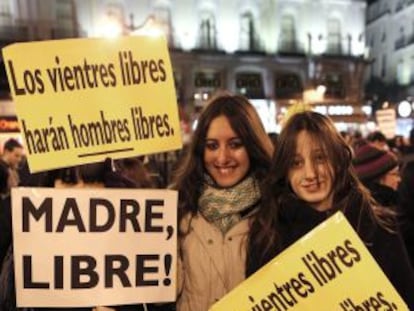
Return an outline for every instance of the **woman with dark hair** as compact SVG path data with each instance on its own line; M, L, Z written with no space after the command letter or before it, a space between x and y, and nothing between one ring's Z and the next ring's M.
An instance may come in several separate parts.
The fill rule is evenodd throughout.
M361 183L354 172L351 149L335 128L333 122L327 117L317 113L308 111L294 115L288 120L279 137L277 150L272 160L272 165L265 183L265 191L262 198L262 204L250 231L247 274L250 275L336 211L342 211L386 275L408 305L414 311L414 276L395 222L395 218L391 210L381 207L371 196L369 192Z
M205 108L199 117L197 126L187 151L177 169L172 188L179 190L179 268L178 273L179 295L177 303L177 311L204 311L245 279L245 266L247 238L251 222L261 201L261 188L260 183L269 168L273 145L267 134L255 109L245 97L227 94L221 94L213 99Z

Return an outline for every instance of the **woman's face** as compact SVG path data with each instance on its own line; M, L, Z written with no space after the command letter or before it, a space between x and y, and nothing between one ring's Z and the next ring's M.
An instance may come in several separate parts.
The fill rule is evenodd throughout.
M220 187L230 187L236 184L245 177L250 167L250 161L248 153L242 141L233 130L226 116L222 115L215 118L211 123L207 132L204 153L204 166L208 173Z
M288 178L291 188L299 198L309 203L315 210L322 211L329 210L332 206L333 195L332 190L333 185L332 174L332 167L324 151L311 137L307 132L303 130L297 135L296 150L293 165L289 169L288 174Z

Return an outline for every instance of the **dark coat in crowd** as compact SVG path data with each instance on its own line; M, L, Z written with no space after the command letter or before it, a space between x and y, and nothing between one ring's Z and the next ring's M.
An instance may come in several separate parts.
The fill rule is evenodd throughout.
M392 284L407 304L410 310L414 310L414 273L411 267L401 236L397 230L393 234L378 225L371 217L367 211L361 213L361 208L349 206L345 213L346 217L355 230ZM275 250L273 254L270 254L266 261L270 260L296 241L319 224L327 219L329 215L327 212L319 212L304 203L297 201L280 211L279 220L279 248ZM261 265L255 257L256 250L250 249L248 253L249 257L247 271L248 276L258 270ZM369 274L365 277L369 278Z
M402 172L402 179L398 189L399 193L399 209L401 228L403 238L405 242L410 259L414 268L414 160L407 163Z
M9 177L8 169L3 169L0 163L0 271L1 269L2 262L6 254L9 246L11 242L11 215L10 200L10 196L8 192L8 175Z
M3 260L5 257L12 240L11 216L11 206L10 195L0 199L0 271L2 264Z
M382 206L391 208L395 210L396 210L399 203L399 197L398 192L387 186L380 184L376 182L372 182L370 183L366 183L365 185L370 191L373 198Z

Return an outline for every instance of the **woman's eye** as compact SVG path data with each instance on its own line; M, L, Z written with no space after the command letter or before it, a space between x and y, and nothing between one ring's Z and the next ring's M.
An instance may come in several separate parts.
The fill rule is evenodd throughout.
M293 165L291 166L295 168L300 167L301 163L302 165L302 160L298 159L295 159L292 164Z
M317 154L315 157L316 164L317 163L325 163L326 161L326 156L323 154Z
M237 140L233 141L232 140L229 144L230 148L235 149L237 149L242 147L245 145L241 142L243 141Z
M216 150L218 148L218 144L214 142L208 142L205 144L205 148L209 150Z

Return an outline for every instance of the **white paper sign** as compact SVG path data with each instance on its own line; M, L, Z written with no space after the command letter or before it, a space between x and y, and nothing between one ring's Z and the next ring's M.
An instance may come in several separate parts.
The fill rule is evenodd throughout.
M177 211L177 192L169 190L93 189L17 188L13 188L12 194L14 250L17 302L18 307L83 307L105 305L119 305L146 302L161 302L174 301L176 293L176 259L177 237L176 233Z

